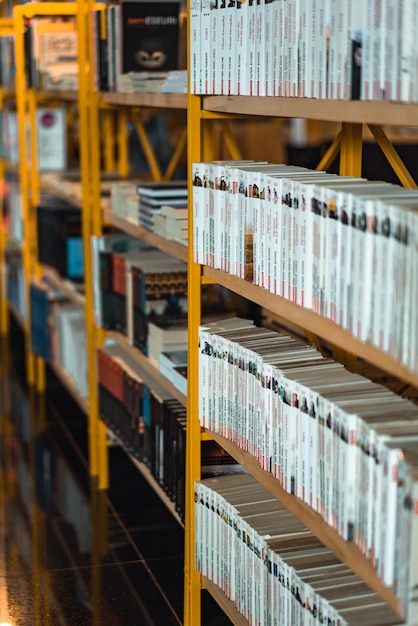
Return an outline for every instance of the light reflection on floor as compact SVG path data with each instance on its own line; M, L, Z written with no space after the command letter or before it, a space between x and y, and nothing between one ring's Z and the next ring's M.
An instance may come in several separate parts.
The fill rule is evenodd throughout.
M183 611L183 528L162 503L120 447L110 448L110 489L106 492L98 490L90 481L87 470L87 432L85 416L54 379L50 380L50 402L26 389L12 368L5 367L11 354L5 356L4 347L0 357L0 625L23 626L181 626ZM202 596L202 626L227 626L231 623L205 592ZM17 347L12 347L15 360Z

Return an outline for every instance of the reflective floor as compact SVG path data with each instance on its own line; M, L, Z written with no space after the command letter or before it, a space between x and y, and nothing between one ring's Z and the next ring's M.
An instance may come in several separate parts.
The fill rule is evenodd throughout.
M52 375L48 374L48 397L37 398L22 385L22 339L17 328L12 328L7 350L3 345L0 362L0 622L18 626L134 626L151 625L166 626L182 624L183 606L183 529L143 478L122 449L114 447L110 449L110 488L107 492L99 491L90 484L87 469L87 434L86 418ZM202 596L202 626L224 626L231 624L205 591Z

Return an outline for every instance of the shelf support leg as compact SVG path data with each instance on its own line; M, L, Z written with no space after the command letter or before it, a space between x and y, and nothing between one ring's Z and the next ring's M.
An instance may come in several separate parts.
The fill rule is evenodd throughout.
M340 160L340 175L361 176L362 168L362 124L343 123L342 126L341 137Z
M182 133L180 138L177 144L166 171L163 178L165 180L170 180L173 178L176 169L178 165L182 154L185 149L187 141L187 128Z
M380 126L374 125L368 125L370 130L372 133L376 142L379 146L403 186L410 188L416 188L417 185L406 166Z
M325 170L325 171L329 169L336 157L340 149L341 143L341 130L334 139L331 144L328 148L318 164L316 168L318 171Z
M141 145L143 149L146 160L149 166L152 178L155 181L161 181L163 178L159 164L152 146L150 142L144 125L138 114L136 114L134 120L135 118L135 125Z

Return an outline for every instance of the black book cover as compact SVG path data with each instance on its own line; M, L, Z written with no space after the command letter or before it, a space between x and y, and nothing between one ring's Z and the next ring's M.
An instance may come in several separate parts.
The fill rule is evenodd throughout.
M135 1L131 2L121 2L122 64L121 73L148 71L166 71L178 69L179 23L179 2L156 1L150 2Z
M101 301L102 309L101 313L102 321L102 325L105 330L115 330L115 300L112 285L112 269L113 271L112 255L112 251L99 251L99 273L101 296Z

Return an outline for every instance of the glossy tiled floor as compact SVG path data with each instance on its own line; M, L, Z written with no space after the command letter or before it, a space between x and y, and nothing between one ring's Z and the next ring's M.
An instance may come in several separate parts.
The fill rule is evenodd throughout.
M48 399L35 399L21 384L13 366L21 361L21 340L16 329L12 334L11 350L1 355L0 416L0 622L7 622L14 626L149 626L182 625L183 603L183 529L161 502L123 451L118 448L110 448L110 489L103 493L91 486L87 471L86 418L50 375ZM202 626L223 626L230 623L209 596L202 595ZM10 356L12 365L7 367Z

